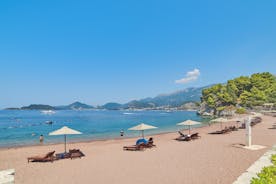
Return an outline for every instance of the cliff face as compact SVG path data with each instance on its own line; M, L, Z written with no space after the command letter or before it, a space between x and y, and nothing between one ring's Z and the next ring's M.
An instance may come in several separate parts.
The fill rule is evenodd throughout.
M198 114L204 116L232 116L234 115L237 108L233 106L231 106L227 107L222 110L219 111L214 108L209 107L207 103L206 102L202 102L200 105L200 107L198 111Z
M199 115L206 116L212 116L216 115L215 109L209 107L206 102L202 102L200 105L198 112Z

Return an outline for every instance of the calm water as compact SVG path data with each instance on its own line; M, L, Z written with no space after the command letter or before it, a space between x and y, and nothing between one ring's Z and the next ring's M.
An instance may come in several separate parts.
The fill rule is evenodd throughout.
M140 133L135 131L128 131L127 129L142 122L159 127L157 129L145 131L145 135L178 130L185 127L176 126L176 123L189 119L205 122L209 121L196 115L196 112L186 111L169 112L163 111L91 111L56 111L56 114L48 115L43 114L39 111L14 111L2 110L0 113L0 147L10 147L17 146L38 144L40 134L44 135L44 143L55 143L64 141L62 136L48 136L48 133L64 126L68 126L71 128L81 131L83 135L70 135L67 140L71 142L84 140L107 139L120 137L119 133L122 128L125 132L125 136L128 137L139 136ZM46 121L54 121L52 125L45 124Z

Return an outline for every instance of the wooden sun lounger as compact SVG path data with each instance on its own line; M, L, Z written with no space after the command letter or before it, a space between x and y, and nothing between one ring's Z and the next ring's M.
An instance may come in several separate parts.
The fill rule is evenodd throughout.
M200 138L199 133L194 133L190 135L184 135L184 133L182 137L182 135L174 140L183 141L187 141L194 140Z
M124 150L135 151L142 151L146 148L151 148L156 147L156 146L153 141L153 140L152 136L147 142L148 143L141 143L137 145L136 143L136 145L128 146L124 146L123 148Z
M30 160L32 162L47 162L49 161L53 162L54 160L54 155L55 151L51 151L53 152L48 152L46 155L42 156L38 156L28 157L27 159L29 164Z
M199 133L195 133L191 135L191 139L193 140L201 138L201 136L199 136Z
M181 141L191 141L192 139L190 135L184 135L186 136L181 136L177 138L176 139L176 140Z
M209 133L210 134L224 134L231 133L232 129L231 131L231 128L225 128L225 129L213 132Z
M140 145L125 146L124 145L123 150L134 151L143 151L146 147L142 144L138 144Z
M152 148L157 146L152 143L148 143L146 144L141 145L146 148Z
M69 150L69 154L71 159L76 158L80 158L84 156L86 156L78 149L71 149L73 150Z

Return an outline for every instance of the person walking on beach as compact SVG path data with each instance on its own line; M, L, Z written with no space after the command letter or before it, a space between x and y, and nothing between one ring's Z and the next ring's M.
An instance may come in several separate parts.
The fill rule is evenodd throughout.
M44 138L42 134L41 134L39 138L40 143L43 144Z

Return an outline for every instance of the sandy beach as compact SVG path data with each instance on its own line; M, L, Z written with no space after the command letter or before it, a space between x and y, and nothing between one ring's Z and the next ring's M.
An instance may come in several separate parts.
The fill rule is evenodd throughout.
M220 129L220 124L215 124L209 127L194 129L191 131L200 133L202 139L188 142L180 142L172 140L178 136L178 133L168 133L153 136L157 147L143 151L124 151L122 146L129 145L134 145L136 138L88 142L68 144L68 148L77 148L82 150L86 156L80 159L65 159L56 161L52 163L28 163L26 158L30 156L43 154L48 152L54 150L58 153L64 150L63 144L26 147L3 149L0 150L0 170L14 168L16 171L15 182L22 184L44 184L49 183L62 184L91 183L104 184L108 183L119 184L137 183L150 184L154 183L173 184L230 184L256 160L276 143L276 130L271 128L273 123L276 123L276 117L263 116L263 122L255 126L252 130L252 138L253 144L263 145L267 148L256 151L250 151L237 146L245 143L245 130L236 131L225 135L211 135L207 133Z

